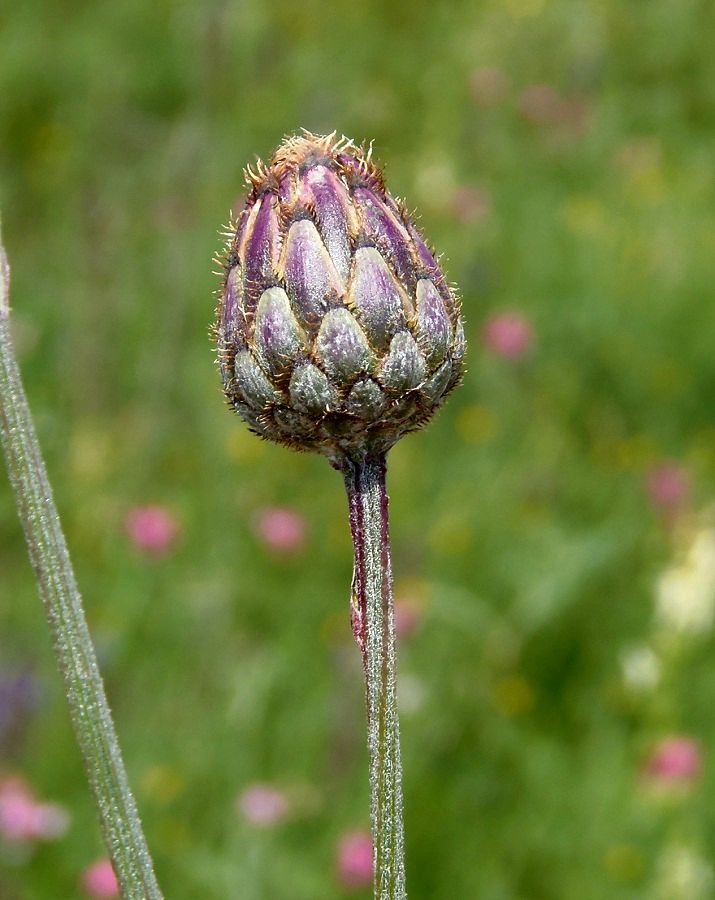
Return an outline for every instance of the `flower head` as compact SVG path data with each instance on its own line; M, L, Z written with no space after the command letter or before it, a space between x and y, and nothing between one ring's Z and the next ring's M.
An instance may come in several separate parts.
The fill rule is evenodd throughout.
M644 773L649 779L663 784L690 783L700 775L702 768L702 753L698 742L687 736L674 736L662 740L655 748L645 766Z
M587 123L589 110L587 104L583 100L576 97L565 97L551 85L546 83L536 83L526 87L521 94L518 101L519 110L524 119L536 126L558 127L571 131L577 135L582 132Z
M422 603L416 599L411 597L397 597L395 601L394 618L396 633L398 637L407 637L415 632L420 626L423 620L424 612Z
M84 870L81 879L81 886L84 892L93 898L112 898L120 896L119 885L110 860L105 858L93 863Z
M364 830L346 833L339 842L338 851L337 868L339 880L345 887L354 888L369 886L373 880L373 846L370 834Z
M132 543L139 550L152 555L161 556L167 553L179 533L179 526L173 515L163 506L156 504L150 504L132 508L126 516L125 524L127 532Z
M661 663L659 658L652 648L645 644L631 645L623 651L620 658L622 671L625 684L630 690L637 692L649 691L656 687L661 677Z
M711 865L695 848L686 845L672 844L666 848L659 862L657 877L657 897L667 900L707 900L712 897L712 891L715 880L715 874Z
M287 555L294 554L300 551L304 546L306 528L304 518L298 513L291 509L284 507L269 507L260 510L256 519L255 529L258 536L266 548L278 554Z
M523 358L531 349L534 343L534 335L532 326L523 314L517 311L505 311L493 315L486 321L483 331L484 344L494 353L509 360L517 361Z
M440 267L403 205L390 195L369 151L347 140L305 134L287 139L276 151L268 165L260 162L247 170L249 194L239 217L228 229L217 315L216 333L224 390L231 405L258 435L296 448L321 452L333 459L387 450L399 437L425 423L460 379L464 337L458 302Z
M0 783L0 836L9 842L41 840L51 840L61 837L66 831L69 824L69 818L65 810L59 805L38 802L33 793L22 778L11 777Z
M649 501L655 510L667 516L677 513L687 504L690 490L690 481L687 471L678 463L671 461L665 461L652 466L648 471L646 477L646 489Z
M486 67L475 70L471 75L469 81L469 88L476 103L481 106L488 107L495 106L503 102L508 96L511 86L508 77L502 70L492 67Z
M36 677L29 671L17 673L0 671L0 746L6 738L11 737L17 732L31 710L37 705L39 694L39 685Z
M288 810L288 802L283 792L269 784L261 784L257 783L247 787L240 795L237 800L237 808L246 820L251 824L262 827L268 827L276 824L286 817Z
M667 633L693 636L709 631L715 618L715 528L707 526L696 530L691 536L683 560L670 566L659 576L656 586L656 621Z

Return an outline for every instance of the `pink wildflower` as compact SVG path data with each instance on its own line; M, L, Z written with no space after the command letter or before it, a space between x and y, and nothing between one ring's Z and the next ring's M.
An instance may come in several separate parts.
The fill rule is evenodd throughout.
M484 189L463 184L455 189L450 202L450 206L454 216L462 224L472 224L480 221L488 216L491 211L492 204L490 194Z
M555 126L577 134L583 131L587 123L589 109L587 103L577 97L566 97L562 95L551 85L544 83L538 83L527 86L519 96L518 107L521 114L527 121L539 126Z
M258 783L249 786L241 793L237 800L237 808L248 822L259 827L268 827L279 823L286 815L288 811L288 803L284 794L271 785Z
M519 109L524 118L535 124L557 124L561 116L562 98L553 86L545 83L538 83L527 86L520 95L518 103Z
M343 886L350 888L366 887L372 884L373 878L373 852L372 841L369 833L364 831L347 832L341 839L338 848L337 870L339 879Z
M687 504L690 488L690 482L687 472L678 463L671 461L663 461L650 468L646 476L646 489L649 500L654 509L659 512L670 515L679 511Z
M294 554L299 552L304 546L306 535L306 527L304 518L298 513L286 507L268 507L259 511L256 519L255 530L257 535L267 549L279 554Z
M120 896L119 885L110 860L106 858L96 861L86 868L81 876L81 886L84 892L93 898L112 898Z
M398 597L395 601L395 609L394 613L395 625L395 629L397 636L401 638L406 637L415 632L419 627L421 623L423 615L422 605L416 600L412 598L402 598Z
M510 90L510 83L508 78L502 70L492 67L484 67L474 71L469 80L469 87L475 103L481 106L486 107L497 105L505 100Z
M166 554L179 534L179 527L175 517L164 507L155 503L142 506L137 506L128 512L125 522L126 529L133 545L142 552L156 556L161 556Z
M0 783L0 835L8 841L49 840L59 838L66 832L69 822L69 818L65 810L60 805L38 803L33 794L22 779L12 777Z
M517 311L505 311L491 315L486 322L483 329L483 339L487 347L498 355L513 361L517 361L523 358L531 349L535 340L532 326L523 314Z
M649 780L664 784L686 783L693 781L700 775L702 768L702 755L699 743L689 736L674 736L662 740L655 748L644 768L644 773Z

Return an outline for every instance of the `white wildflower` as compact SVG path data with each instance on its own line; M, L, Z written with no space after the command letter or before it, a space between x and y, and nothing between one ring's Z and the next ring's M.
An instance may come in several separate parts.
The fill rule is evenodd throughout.
M683 846L670 846L664 855L659 868L658 895L663 900L706 900L712 896L711 892L714 882L712 867L691 849Z
M660 680L661 666L658 656L647 644L639 644L626 648L622 653L620 659L624 682L628 689L636 692L653 690Z
M686 634L697 634L708 630L712 625L715 614L715 528L703 528L696 532L687 550L686 556L682 564L674 565L665 570L658 580L656 591L656 621L664 628Z

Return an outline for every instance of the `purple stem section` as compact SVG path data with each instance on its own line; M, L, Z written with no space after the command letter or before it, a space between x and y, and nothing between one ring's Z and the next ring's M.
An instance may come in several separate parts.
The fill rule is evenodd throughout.
M358 460L348 460L342 466L348 497L350 520L355 556L351 604L351 618L354 636L362 654L365 669L371 794L371 812L376 900L402 900L406 898L404 854L402 779L396 689L396 660L394 610L386 483L386 460L384 455Z

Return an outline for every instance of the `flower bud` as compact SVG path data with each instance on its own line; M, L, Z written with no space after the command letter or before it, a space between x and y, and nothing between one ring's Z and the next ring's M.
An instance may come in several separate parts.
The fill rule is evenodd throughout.
M255 432L268 439L300 449L318 451L335 460L384 452L403 435L425 424L459 380L465 345L459 303L436 259L402 205L387 192L381 173L371 160L371 153L347 140L305 134L285 140L267 166L260 162L245 171L249 193L239 217L228 228L215 332L223 384L229 402Z

